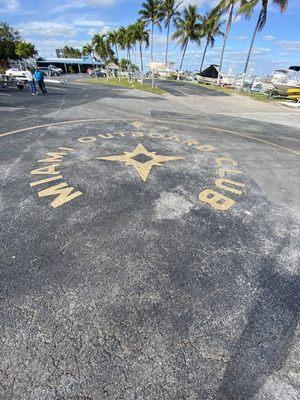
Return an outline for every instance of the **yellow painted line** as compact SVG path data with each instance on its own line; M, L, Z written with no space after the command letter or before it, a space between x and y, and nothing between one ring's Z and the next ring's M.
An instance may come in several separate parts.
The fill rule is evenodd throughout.
M0 138L3 137L9 136L14 134L51 126L63 125L88 122L107 121L123 122L125 121L136 121L136 118L124 119L116 119L96 118L91 119L84 119L52 123L29 127L25 128L0 134ZM296 155L300 157L300 151L296 151L266 140L261 139L249 135L236 132L225 129L202 125L200 128L203 129L210 129L220 133L226 133L237 136L260 142L280 149ZM188 125L197 129L199 129L199 123L181 122L177 122L165 120L153 119L143 119L143 121L150 122L155 122L165 124Z
M18 133L25 132L29 130L35 130L41 128L52 126L67 124L78 123L84 122L103 121L101 120L108 121L122 121L119 119L112 119L100 118L97 118L93 119L85 119L68 121L51 123L47 124L40 125L24 128L17 130L11 131L1 134L0 133L0 137L3 137L12 135Z
M296 151L277 144L272 142L271 142L261 139L247 135L231 131L224 129L207 126L201 126L201 128L214 129L212 130L218 131L221 133L225 132L231 134L238 136L243 137L257 141L276 147L294 154L298 156L300 156L300 151Z

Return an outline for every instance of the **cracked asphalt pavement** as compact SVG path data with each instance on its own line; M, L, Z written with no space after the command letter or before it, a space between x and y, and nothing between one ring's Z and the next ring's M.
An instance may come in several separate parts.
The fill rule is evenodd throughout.
M0 399L7 400L295 400L300 398L300 358L299 331L300 285L299 270L300 130L291 126L228 115L218 109L219 94L215 96L216 108L214 114L205 111L205 97L211 95L208 89L185 105L174 96L162 96L105 85L92 86L73 83L61 88L49 86L49 95L31 97L28 90L0 89L0 165L1 181L0 214L1 301L0 314L1 326ZM240 97L236 102L236 112L244 100Z

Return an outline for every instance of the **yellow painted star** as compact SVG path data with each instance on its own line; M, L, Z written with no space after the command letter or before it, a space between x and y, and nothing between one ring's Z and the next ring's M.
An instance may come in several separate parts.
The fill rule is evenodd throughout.
M96 158L102 160L115 161L124 163L128 166L133 166L140 176L145 183L153 166L161 166L164 162L183 159L183 157L178 157L158 155L154 152L149 152L142 144L138 144L135 149L131 152L124 152L120 155L101 157ZM139 161L138 158L141 158L145 160L144 162Z

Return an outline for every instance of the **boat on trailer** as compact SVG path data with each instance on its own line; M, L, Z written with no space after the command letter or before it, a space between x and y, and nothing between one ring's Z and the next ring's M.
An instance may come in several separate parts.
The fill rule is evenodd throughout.
M292 66L287 69L277 69L274 73L271 82L273 86L280 96L287 96L288 94L288 90L291 89L299 89L300 87L300 66Z
M176 64L171 62L167 63L152 62L148 64L148 66L150 70L154 75L164 79L178 79L178 73L180 77L184 74L180 73L174 69L174 65Z

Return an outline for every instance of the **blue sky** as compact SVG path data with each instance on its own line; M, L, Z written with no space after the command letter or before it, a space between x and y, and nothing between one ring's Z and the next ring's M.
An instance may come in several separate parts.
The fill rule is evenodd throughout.
M98 32L104 32L135 21L142 1L136 0L0 0L0 19L8 22L19 30L25 39L34 42L41 56L55 56L55 49L67 44L76 47L81 48L83 44L90 41L93 35ZM268 74L278 67L286 67L292 65L300 65L300 0L289 0L289 5L286 13L282 15L275 6L270 6L266 27L257 37L250 67L256 74ZM258 14L257 10L250 21L238 17L234 22L228 43L225 59L225 70L231 67L234 73L242 71L252 33ZM189 45L183 69L197 70L199 66L204 45L200 48L194 45ZM163 61L165 46L165 32L155 31L155 61ZM206 64L219 63L222 40L218 39L214 48L208 51ZM206 12L218 0L196 0L192 1L184 0L185 4L198 4L200 13ZM175 43L171 43L169 60L178 64L180 60L180 50ZM145 57L149 59L149 50L145 52Z

